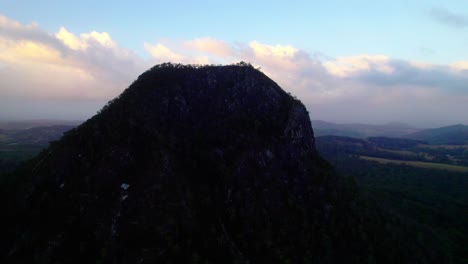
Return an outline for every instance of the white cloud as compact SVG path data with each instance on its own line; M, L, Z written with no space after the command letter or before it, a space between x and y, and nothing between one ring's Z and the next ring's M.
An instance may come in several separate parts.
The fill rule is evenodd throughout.
M62 27L55 33L45 32L35 23L24 25L0 15L0 104L21 108L21 104L3 103L7 101L22 102L75 102L71 116L79 112L78 102L94 107L111 99L127 87L141 73L153 64L165 62L204 64L232 63L242 61L249 62L258 67L286 90L300 98L309 109L313 119L321 118L339 121L383 122L394 121L404 121L409 122L447 115L453 120L467 123L468 101L468 62L461 61L448 65L436 65L431 63L396 60L384 55L363 54L354 56L332 58L325 56L317 56L290 45L273 45L256 41L232 44L213 38L199 38L177 42L144 43L143 47L151 55L151 59L145 60L129 50L119 46L107 32L92 31L87 33L75 34ZM20 113L21 110L0 111L0 119L7 117L5 113ZM83 108L81 113L93 114L97 109L87 109ZM39 110L35 113L48 112ZM62 111L61 116L67 115Z
M275 45L276 46L263 44L256 41L252 41L249 45L252 50L257 58L273 58L286 61L292 59L298 51L298 50L293 47L288 45L289 46Z
M95 99L106 100L120 93L135 77L138 73L145 69L143 61L131 52L119 47L106 32L93 32L81 34L79 38L62 26L56 34L49 34L41 30L36 24L22 25L5 17L0 17L0 61L2 65L0 72L4 77L0 94L3 98L16 96L50 98L58 99L62 98L78 100L84 100Z
M76 50L84 50L88 47L87 43L83 40L75 36L75 35L68 31L63 27L61 27L59 31L55 34L56 38L62 41L65 45L71 49Z
M289 45L271 45L253 41L247 44L227 45L226 43L208 38L201 38L169 45L155 57L175 58L175 56L162 56L166 54L177 54L178 62L189 63L197 57L202 55L209 59L209 63L215 62L228 63L243 61L249 62L258 67L288 91L300 98L312 113L312 118L325 118L351 122L358 120L362 122L380 122L398 121L420 123L429 122L432 117L437 117L439 122L443 122L442 116L447 114L447 120L459 120L468 123L466 99L459 100L468 96L466 63L462 61L449 65L439 65L423 62L396 60L384 55L363 54L354 56L333 58L312 56L306 52ZM156 48L159 43L151 45Z
M144 46L146 50L146 51L150 53L152 57L160 61L173 61L175 62L182 61L185 59L183 55L175 53L165 46L161 44L152 45L148 43L145 43Z
M228 44L223 41L211 38L199 38L191 40L185 42L183 46L189 49L199 52L206 52L212 54L216 56L223 57L225 58L233 56L233 50Z
M325 68L332 74L341 77L348 77L354 73L358 73L364 71L376 70L383 73L391 74L395 70L387 63L391 60L387 56L381 55L369 55L365 54L363 55L354 56L346 57L340 57L332 61L326 61L324 64Z
M458 61L460 62L456 62L450 65L452 69L456 70L457 71L467 71L468 69L468 61Z
M66 102L81 102L85 105L99 105L86 103L92 101L99 101L103 104L108 100L117 95L140 73L149 66L140 58L132 52L118 46L108 33L95 31L78 35L73 34L62 26L56 34L46 33L35 23L24 25L0 15L0 76L1 81L0 92L0 104L6 105L6 101L27 101L40 100L45 103L61 101ZM22 113L19 111L1 111L0 119L10 118L7 113ZM81 109L90 115L99 109ZM76 107L69 113L76 116ZM22 104L12 104L22 109ZM37 112L47 112L37 108ZM23 112L25 116L34 114ZM60 111L67 112L67 108Z

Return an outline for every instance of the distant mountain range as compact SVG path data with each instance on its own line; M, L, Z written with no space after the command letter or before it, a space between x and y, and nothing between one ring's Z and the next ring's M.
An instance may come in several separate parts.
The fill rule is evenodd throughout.
M72 125L55 125L51 126L44 126L25 129L0 129L0 173L3 171L10 171L12 170L23 161L31 158L38 154L40 151L48 146L50 142L60 139L65 132L75 127ZM32 123L36 125L36 122Z
M42 145L47 146L51 141L58 140L63 134L65 132L75 127L75 125L53 125L51 126L46 126L34 127L26 129L22 129L4 130L0 129L0 144L12 145L23 144L29 144Z
M41 127L62 126L63 125L68 126L75 127L79 125L85 121L81 120L48 120L44 119L42 120L21 120L11 121L13 120L8 121L0 120L0 132L6 130L18 130L34 128Z
M379 137L406 138L420 140L434 145L438 144L459 145L468 144L468 126L461 124L437 128L425 129L419 129L403 123L390 123L382 125L358 124L340 124L319 120L312 120L315 136L341 136L358 138Z
M459 125L455 125L438 128L422 130L408 135L404 136L406 138L422 140L427 142L431 144L438 144L459 145L468 144L468 125L457 124Z
M459 145L468 144L468 126L461 124L436 128L424 129L416 128L404 123L400 123L396 122L380 125L354 123L346 124L341 124L320 120L312 120L315 137L326 136L340 136L364 139L371 137L380 137L403 138L420 140L433 145L443 144L454 145ZM0 144L5 143L12 144L39 144L45 146L51 141L58 140L64 132L69 130L79 125L82 121L19 121L17 122L0 122Z
M362 124L357 123L345 124L340 124L319 120L312 120L312 124L314 128L315 136L333 135L338 136L345 136L359 138L364 138L377 136L396 137L402 137L402 136L418 132L422 130L403 123L390 123L382 125Z

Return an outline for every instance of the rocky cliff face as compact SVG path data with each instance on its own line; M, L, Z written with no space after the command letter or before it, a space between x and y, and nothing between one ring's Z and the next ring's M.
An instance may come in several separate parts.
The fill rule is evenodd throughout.
M112 101L98 114L54 143L23 171L20 183L16 185L13 224L9 234L13 239L4 255L8 261L26 261L40 263L222 263L313 262L322 263L367 261L373 245L362 240L372 239L372 233L363 238L352 229L352 225L362 225L350 209L354 203L349 186L339 181L315 150L313 132L305 107L262 73L247 65L194 67L180 65L164 64L156 66L143 74L120 96Z

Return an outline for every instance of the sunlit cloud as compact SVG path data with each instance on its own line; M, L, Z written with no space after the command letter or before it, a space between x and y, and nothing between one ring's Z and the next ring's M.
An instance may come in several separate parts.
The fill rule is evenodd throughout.
M324 65L329 72L334 75L341 77L346 77L351 75L354 73L358 73L364 71L370 72L368 71L374 70L382 73L391 74L394 70L389 64L390 59L386 56L382 55L369 55L366 54L362 55L346 57L340 57L332 61L328 61L324 62Z
M119 45L108 32L93 31L82 33L74 33L61 26L55 33L45 32L36 23L22 24L0 15L0 103L2 107L0 118L6 118L7 113L20 113L20 110L4 109L22 105L5 102L29 102L31 106L41 103L52 105L74 104L72 116L80 111L79 102L83 105L81 116L89 116L95 113L97 107L121 93L141 73L155 64L165 62L196 64L228 64L242 61L249 62L269 76L287 91L298 97L310 110L312 119L324 119L341 122L378 122L396 121L411 122L436 118L451 120L468 123L468 104L468 62L460 61L445 65L416 61L405 61L378 54L364 54L334 58L330 56L312 54L291 45L263 43L259 41L244 43L228 43L223 40L207 37L176 41L170 40L141 43L150 58L146 59Z
M108 100L117 95L145 69L149 67L142 59L129 50L119 47L108 33L94 31L77 35L62 27L55 33L46 32L34 23L24 25L6 17L0 15L0 104L4 106L0 114L0 118L20 118L22 112L24 118L34 116L38 113L48 113L52 116L66 116L67 111L71 118L81 118L92 115L97 109L89 109L85 107L91 105L95 106L104 104ZM42 101L42 107L47 108L59 105L63 106L65 102L76 107L46 111L38 108L27 112L23 105L41 107L38 101ZM16 107L20 110L3 109L7 106ZM83 106L80 113L77 109L80 102ZM14 117L7 113L16 113Z
M86 42L75 36L75 35L68 31L63 27L61 27L59 31L55 34L56 38L62 41L65 45L71 49L76 50L84 50L88 47L87 46Z
M298 50L291 46L274 45L268 45L260 43L256 41L252 41L249 45L252 49L256 57L263 58L271 57L281 59L285 59L285 60L293 58L294 56L298 51Z
M17 42L9 41L3 38L0 38L0 47L2 51L0 55L0 59L5 63L14 63L18 64L35 62L40 63L52 63L60 61L60 52L57 50L41 43L26 40Z
M149 52L153 58L157 59L161 61L182 61L184 60L184 56L180 54L178 54L172 51L167 47L161 44L152 45L147 43L144 44L144 45L147 52Z
M450 65L454 70L459 71L468 71L468 61L458 61L460 62L456 62Z
M50 34L43 31L35 24L24 25L4 17L0 17L0 61L3 66L0 71L3 76L0 94L3 98L7 96L36 97L56 99L90 100L88 99L105 100L120 93L125 86L134 79L136 75L145 68L140 58L129 51L119 47L106 32L96 32L84 33L77 36L62 26L56 34Z
M234 55L233 50L228 44L223 41L211 38L196 38L198 39L191 40L184 42L184 46L188 49L200 52L206 52L213 55L226 58Z

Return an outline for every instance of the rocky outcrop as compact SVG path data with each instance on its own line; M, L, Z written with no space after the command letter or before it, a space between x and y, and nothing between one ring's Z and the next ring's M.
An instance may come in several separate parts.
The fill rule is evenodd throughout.
M335 177L330 167L316 152L312 128L305 107L262 73L249 65L211 66L200 67L165 64L154 67L140 76L122 95L112 101L98 114L54 143L31 163L30 168L24 170L17 192L12 240L5 255L8 261L23 261L39 263L237 263L306 262L329 263L344 261L357 263L368 260L368 251L372 234L365 237L349 228L354 225L362 226L362 219L351 211L354 201L352 188Z

